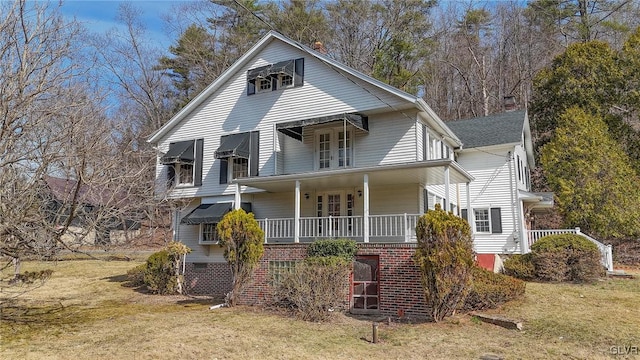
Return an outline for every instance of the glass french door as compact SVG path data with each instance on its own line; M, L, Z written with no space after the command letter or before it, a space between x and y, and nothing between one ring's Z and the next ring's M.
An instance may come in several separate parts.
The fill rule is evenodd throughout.
M348 167L352 166L352 146L351 131L347 130L345 139L345 130L328 129L317 133L316 138L316 166L318 170L337 168Z
M369 256L357 256L354 262L351 289L351 313L377 313L379 309L380 290L379 283L379 256L367 255Z

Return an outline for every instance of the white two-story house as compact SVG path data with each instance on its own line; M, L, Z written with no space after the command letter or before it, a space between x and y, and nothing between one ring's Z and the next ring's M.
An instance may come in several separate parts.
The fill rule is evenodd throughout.
M187 281L194 292L224 293L228 288L229 273L221 249L217 244L215 225L231 209L242 208L253 213L265 232L266 253L257 275L251 298L257 303L270 274L298 259L306 243L322 238L351 238L361 243L358 261L371 272L352 276L349 303L353 310L371 310L389 313L396 311L420 312L422 295L415 291L405 292L401 300L397 296L408 283L419 287L419 277L411 260L415 242L415 226L417 218L436 203L460 216L470 215L476 237L476 252L491 254L523 252L527 250L522 244L529 205L544 203L547 199L529 192L528 173L533 161L526 112L514 112L507 115L515 132L495 143L474 140L484 135L461 121L451 127L444 123L422 99L392 87L345 66L323 54L271 31L151 137L159 152L157 165L158 195L188 204L174 214L174 237L194 250L186 257Z

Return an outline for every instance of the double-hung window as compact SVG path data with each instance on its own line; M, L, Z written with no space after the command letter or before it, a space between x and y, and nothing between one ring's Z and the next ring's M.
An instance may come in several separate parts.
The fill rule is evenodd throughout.
M258 176L259 150L259 131L253 131L251 132L238 133L221 136L220 145L215 153L215 157L220 160L220 184L225 184L235 179L247 177Z
M475 226L475 231L479 233L502 233L501 208L474 208ZM468 214L467 209L461 209L461 216L466 219Z
M168 151L160 158L160 162L167 166L167 187L180 186L198 186L202 185L202 166L203 144L203 139L192 140L170 143Z
M204 223L200 225L200 243L218 243L217 224L215 223Z

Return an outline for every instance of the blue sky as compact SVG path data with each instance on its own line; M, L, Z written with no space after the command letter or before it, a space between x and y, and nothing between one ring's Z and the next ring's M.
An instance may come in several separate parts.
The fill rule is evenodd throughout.
M125 1L115 0L66 0L60 9L65 16L74 17L74 16L92 32L103 33L118 25L115 19L119 4ZM163 16L175 11L175 7L188 0L134 0L130 2L137 8L141 10L141 19L146 25L150 38L164 49L169 47L176 37L168 32L165 26Z

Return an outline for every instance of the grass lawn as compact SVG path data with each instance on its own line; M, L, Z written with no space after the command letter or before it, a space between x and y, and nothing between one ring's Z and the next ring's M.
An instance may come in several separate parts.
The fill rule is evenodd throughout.
M612 356L610 347L619 347L618 353L630 346L640 347L640 280L609 279L588 285L528 283L526 297L492 312L506 317L523 320L524 331L509 330L477 321L466 315L460 315L441 323L379 324L379 344L370 343L372 322L337 314L331 323L309 323L247 307L208 310L214 299L146 295L123 285L124 274L142 261L67 260L55 262L30 262L23 264L23 271L49 268L54 271L53 276L41 286L21 296L10 306L3 306L2 315L15 320L3 320L0 326L0 359L335 359L478 359L485 354L495 354L507 359L607 359L640 358L640 355ZM6 282L0 282L0 299L4 304L16 289L8 290Z

